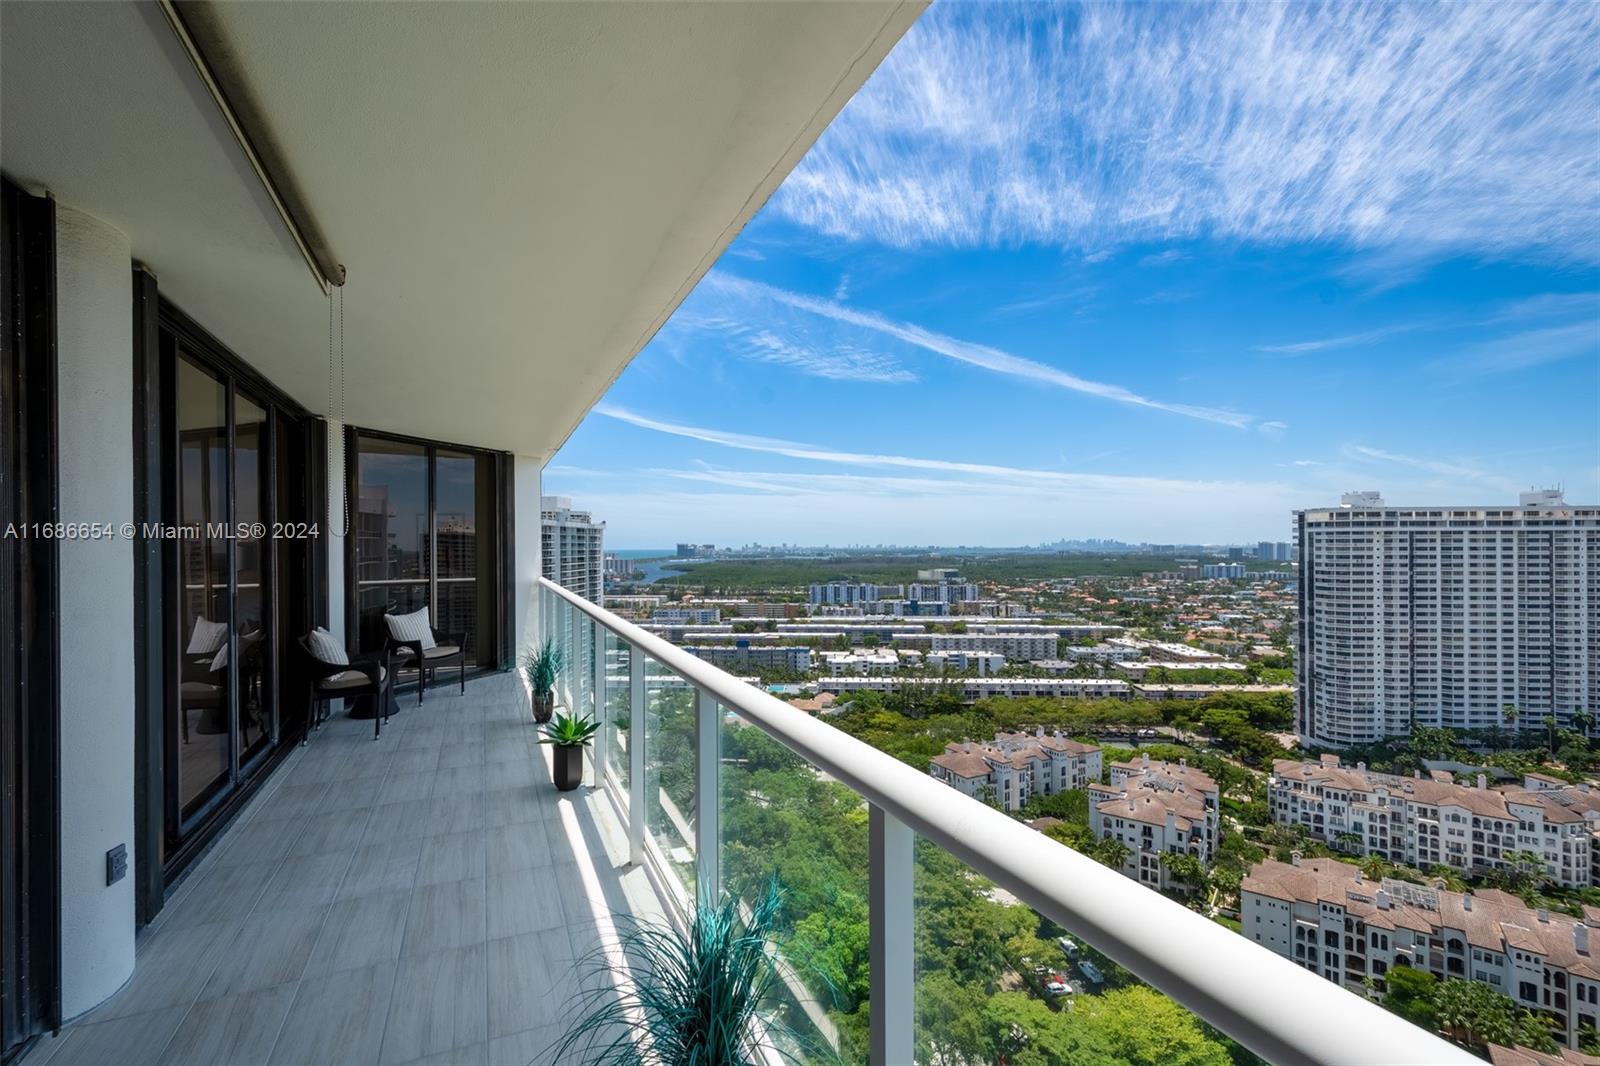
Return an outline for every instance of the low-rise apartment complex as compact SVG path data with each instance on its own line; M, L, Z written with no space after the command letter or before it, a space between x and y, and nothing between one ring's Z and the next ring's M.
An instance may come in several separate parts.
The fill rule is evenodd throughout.
M1531 775L1519 787L1491 788L1480 774L1471 786L1444 779L1447 775L1405 777L1369 772L1363 764L1346 768L1336 755L1324 755L1319 762L1276 760L1268 786L1269 807L1275 823L1302 826L1318 839L1354 853L1371 854L1424 869L1440 864L1473 876L1504 867L1511 852L1525 852L1540 856L1546 876L1563 887L1578 888L1600 883L1595 864L1600 861L1600 794L1585 785L1570 785Z
M683 646L684 651L724 669L733 670L752 667L782 670L798 674L808 672L812 666L812 649L802 645L754 645L741 641L732 645L707 645Z
M1213 777L1186 763L1152 762L1147 755L1138 760L1110 764L1110 784L1089 784L1090 827L1098 839L1115 838L1129 849L1122 873L1156 889L1173 887L1174 881L1161 856L1187 854L1208 865L1219 843L1219 789Z
M1009 812L1020 808L1032 794L1051 795L1070 789L1083 788L1101 778L1102 758L1100 748L1064 737L1059 731L1047 735L1041 727L1034 733L1000 733L991 742L964 742L948 744L944 753L933 758L930 765L930 775L970 796L979 797L991 790L995 802Z
M1483 982L1527 1009L1554 1019L1557 1038L1573 1046L1584 1028L1594 1028L1600 1015L1600 911L1587 907L1585 920L1528 908L1518 897L1494 890L1463 894L1392 879L1370 881L1356 866L1330 859L1296 859L1292 864L1268 860L1255 866L1241 884L1242 935L1326 978L1359 993L1369 977L1376 991L1385 991L1387 974L1398 965L1429 971L1437 977Z

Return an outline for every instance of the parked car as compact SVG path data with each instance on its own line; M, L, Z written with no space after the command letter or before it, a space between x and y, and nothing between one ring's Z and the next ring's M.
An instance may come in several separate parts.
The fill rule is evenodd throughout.
M1102 983L1104 979L1102 974L1098 968L1091 962L1087 960L1082 960L1077 963L1077 968L1081 975L1088 981L1095 984Z
M1140 728L1137 732L1137 736L1140 738L1152 738L1158 736L1157 730L1150 728Z
M1071 985L1061 975L1053 974L1044 984L1045 993L1052 997L1058 997L1071 995L1073 991Z
M1076 942L1070 936L1065 936L1058 937L1056 942L1064 954L1070 959L1076 959L1079 950Z

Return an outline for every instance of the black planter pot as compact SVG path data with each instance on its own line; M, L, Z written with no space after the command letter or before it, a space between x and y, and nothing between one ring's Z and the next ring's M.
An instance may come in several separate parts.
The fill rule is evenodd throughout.
M535 693L532 697L532 710L534 721L540 724L549 722L553 716L554 704L554 692L541 696Z
M584 747L580 745L565 746L557 745L554 749L554 781L559 791L570 791L576 789L582 782L584 763Z

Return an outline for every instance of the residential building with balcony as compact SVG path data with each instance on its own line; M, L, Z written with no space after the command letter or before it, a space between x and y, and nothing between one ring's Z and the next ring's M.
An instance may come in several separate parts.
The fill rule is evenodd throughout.
M1324 755L1319 762L1276 760L1268 784L1269 807L1274 823L1301 826L1321 841L1358 854L1375 854L1392 861L1426 869L1438 864L1474 877L1506 867L1508 854L1525 851L1541 858L1543 875L1564 888L1583 888L1600 883L1595 871L1600 859L1600 794L1587 785L1570 785L1530 776L1520 787L1488 787L1484 774L1477 775L1474 786L1428 776L1407 777L1369 772L1363 764L1346 768L1336 755Z
M1392 879L1370 880L1354 865L1330 859L1296 859L1292 864L1268 860L1253 867L1241 886L1242 935L1332 982L1358 991L1369 978L1376 992L1384 992L1388 975L1399 965L1426 971L1438 978L1481 982L1551 1023L1559 1041L1576 1048L1581 1033L1600 1023L1600 917L1578 919L1529 907L1516 897L1493 889L1467 894Z
M1409 732L1413 725L1459 729L1540 728L1547 714L1572 729L1574 713L1600 705L1600 659L1594 651L1600 620L1600 507L1568 504L1558 490L1523 493L1517 505L1391 506L1373 492L1345 494L1339 506L1296 512L1299 559L1296 669L1299 682L1298 731L1304 740L1328 746L1370 743ZM1506 707L1517 708L1514 723L1504 719Z
M1162 860L1163 855L1190 855L1208 866L1220 841L1220 815L1218 787L1214 779L1197 768L1181 763L1153 762L1146 756L1136 761L1110 763L1109 784L1089 783L1090 828L1098 839L1117 839L1129 849L1122 873L1157 890L1176 887L1170 869Z
M650 623L658 625L709 626L720 625L722 620L722 611L720 607L675 606L659 608L651 614Z
M1132 689L1127 682L1115 679L1051 677L1027 678L1003 677L912 677L896 676L845 676L820 678L816 684L836 692L851 691L868 691L889 692L912 687L935 687L959 693L961 700L972 701L996 697L1011 698L1043 697L1050 698L1128 699Z
M732 645L685 645L683 651L723 668L736 670L757 667L782 670L798 674L806 673L812 668L813 652L808 646L764 645L753 645L746 641L741 640Z
M605 572L603 545L604 523L595 521L590 513L573 509L570 497L541 497L541 518L542 528L541 563L545 577L596 603L602 601Z
M931 633L929 644L933 651L969 651L997 653L1009 660L1023 661L1053 657L1059 644L1055 635L991 630L983 632L951 633Z
M1080 789L1099 779L1101 772L1101 749L1063 736L1058 730L1048 736L1041 727L1034 733L998 733L991 742L964 742L947 744L945 752L931 759L929 773L937 780L973 798L989 796L1005 811L1019 810L1032 795L1048 796L1072 789Z

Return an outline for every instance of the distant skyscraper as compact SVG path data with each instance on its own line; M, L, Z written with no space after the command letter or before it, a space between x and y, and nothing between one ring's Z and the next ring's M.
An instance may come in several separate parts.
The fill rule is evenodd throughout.
M543 496L541 500L542 522L541 566L544 577L597 604L602 602L604 569L603 536L605 523L595 523L588 512L572 510L569 497Z
M1389 507L1377 493L1348 493L1339 507L1296 512L1299 554L1298 729L1303 738L1331 745L1360 744L1408 732L1415 725L1483 730L1505 725L1504 707L1515 707L1517 728L1542 729L1546 714L1571 727L1574 712L1600 708L1600 508L1568 506L1557 490L1523 494L1519 507Z

